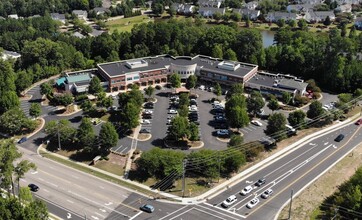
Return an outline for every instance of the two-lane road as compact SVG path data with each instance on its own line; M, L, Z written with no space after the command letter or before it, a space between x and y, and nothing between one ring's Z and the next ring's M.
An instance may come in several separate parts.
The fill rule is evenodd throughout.
M210 200L209 203L219 208L223 200L232 195L237 195L238 201L228 208L229 211L234 212L248 219L273 219L278 211L289 198L292 190L296 193L301 190L319 176L337 161L356 146L361 143L362 137L362 127L352 124L345 127L324 135L311 141L280 159L248 177L241 182L232 187ZM263 199L259 196L268 188L273 189L274 194L267 199ZM246 185L250 185L254 188L250 193L242 197L239 193ZM246 207L247 203L256 197L259 199L259 203L251 209ZM259 187L255 186L254 182L263 177L266 179L266 183ZM339 143L333 140L341 133L345 135L345 139Z

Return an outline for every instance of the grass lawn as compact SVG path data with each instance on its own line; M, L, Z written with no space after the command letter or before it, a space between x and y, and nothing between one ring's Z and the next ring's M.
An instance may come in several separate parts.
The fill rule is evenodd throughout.
M109 161L101 160L103 161L98 161L95 165L95 167L117 175L122 176L124 174L124 170L122 166L115 164L107 162Z
M151 19L146 15L141 15L139 16L132 17L126 18L121 18L119 19L106 22L107 28L112 32L116 30L117 30L120 32L130 32L135 24L147 23L148 22L153 22L153 19Z

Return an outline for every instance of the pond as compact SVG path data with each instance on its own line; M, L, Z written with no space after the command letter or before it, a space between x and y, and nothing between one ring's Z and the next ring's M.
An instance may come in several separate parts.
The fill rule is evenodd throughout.
M263 43L263 47L265 48L270 46L273 45L274 41L275 32L274 31L266 30L262 30L259 32L261 32Z

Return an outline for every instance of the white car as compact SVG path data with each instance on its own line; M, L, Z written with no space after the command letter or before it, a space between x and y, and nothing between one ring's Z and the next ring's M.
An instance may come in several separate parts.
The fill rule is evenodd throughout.
M259 199L258 198L254 198L246 205L248 209L249 207L250 209L257 205L259 203Z
M144 110L143 113L146 114L153 114L153 111L151 110Z
M177 110L173 109L170 109L168 113L171 114L177 114L178 113Z
M252 120L251 123L252 124L258 126L262 126L262 123L260 121L256 120Z
M142 119L141 124L146 125L146 124L150 124L151 122L151 121L146 119Z
M266 192L265 190L261 196L261 198L266 199L273 194L273 190L271 189L267 189Z
M223 206L221 207L227 208L233 204L237 201L237 199L235 195L233 195L227 198L227 199L223 201L221 205Z
M246 186L240 193L241 195L245 195L251 192L253 188L250 184L249 186Z

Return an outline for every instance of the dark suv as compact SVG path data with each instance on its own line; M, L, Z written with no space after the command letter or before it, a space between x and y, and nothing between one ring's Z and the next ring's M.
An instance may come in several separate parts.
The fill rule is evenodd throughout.
M255 185L259 187L264 184L265 184L266 181L265 178L262 178L258 180L255 184Z
M343 140L345 136L343 134L341 134L339 135L335 138L336 143L337 142L339 142Z

